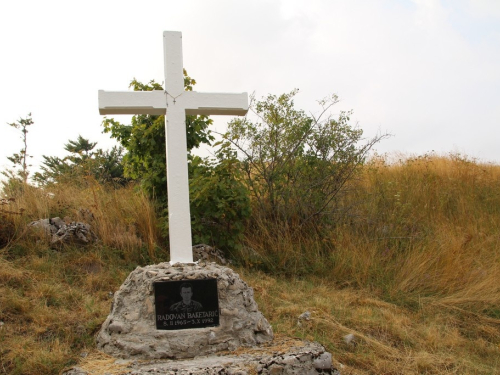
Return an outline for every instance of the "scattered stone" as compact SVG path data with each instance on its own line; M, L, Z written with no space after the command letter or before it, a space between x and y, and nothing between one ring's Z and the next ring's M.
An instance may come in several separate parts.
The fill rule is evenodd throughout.
M205 244L200 244L193 246L193 257L194 261L215 262L222 265L226 265L230 263L225 257L222 251L220 250Z
M39 228L43 230L47 236L51 236L51 235L56 233L59 228L52 224L51 223L50 219L39 219L41 220L31 222L28 226L28 227Z
M311 317L311 313L308 311L307 311L303 313L298 317L297 324L299 327L302 326L302 321L309 321Z
M57 230L61 229L66 223L64 220L58 217L54 217L56 218L49 219L49 224L55 226Z
M91 375L91 373L79 367L74 367L70 369L62 373L65 375Z
M324 370L326 371L331 370L332 366L332 358L331 353L325 352L324 352L314 359L313 360L313 366L318 370Z
M118 360L114 361L114 364L121 365L128 365L133 362L131 360L123 359L116 359Z
M311 313L308 311L307 311L303 313L297 318L300 320L304 320L309 321L311 317Z
M50 239L51 247L58 247L64 244L78 244L85 245L96 241L97 237L91 229L91 225L80 222L68 222L58 217L48 219L43 219L31 222L27 227L41 228Z
M114 296L112 310L97 337L97 348L117 358L157 359L168 358L172 359L189 358L202 355L207 355L226 350L235 350L240 347L250 347L272 341L273 335L271 326L259 310L253 298L253 290L234 272L229 268L212 263L188 264L178 264L163 263L156 265L135 268ZM168 331L156 329L155 313L154 282L187 279L189 275L190 280L216 279L219 309L219 326Z
M346 335L343 338L345 343L349 345L353 345L355 344L355 340L356 338L354 334L351 333Z

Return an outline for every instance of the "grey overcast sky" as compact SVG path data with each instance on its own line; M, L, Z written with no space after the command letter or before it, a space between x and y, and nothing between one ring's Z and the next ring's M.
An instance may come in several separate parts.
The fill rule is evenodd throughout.
M40 163L41 155L64 155L63 144L81 134L106 149L115 144L102 130L97 101L97 90L127 90L131 79L163 81L162 31L167 30L183 31L184 67L198 83L194 90L209 92L254 92L258 98L270 93L279 94L299 88L300 92L295 101L298 107L313 113L319 110L316 101L332 93L338 94L341 100L333 111L354 109L353 124L358 123L368 138L379 132L389 132L394 136L378 145L377 152L419 155L433 150L438 153L460 152L487 162L500 163L500 1L496 0L366 0L187 0L181 1L161 0L39 1L18 0L0 2L0 169L10 165L6 157L22 148L20 134L6 124L31 113L35 123L29 131L29 150L35 166ZM218 117L215 125L221 131L228 118ZM118 117L127 124L130 117Z

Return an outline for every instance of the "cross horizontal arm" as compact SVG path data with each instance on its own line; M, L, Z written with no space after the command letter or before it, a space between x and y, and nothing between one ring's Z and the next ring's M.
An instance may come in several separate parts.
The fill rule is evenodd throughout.
M187 115L227 115L242 116L246 114L248 110L248 94L246 93L233 94L227 93L211 93L187 92L183 94L182 106L185 108Z
M98 94L99 108L99 113L102 115L115 114L128 114L132 115L139 114L162 115L166 113L166 105L165 92L160 90L135 92L115 91L109 91L99 90Z

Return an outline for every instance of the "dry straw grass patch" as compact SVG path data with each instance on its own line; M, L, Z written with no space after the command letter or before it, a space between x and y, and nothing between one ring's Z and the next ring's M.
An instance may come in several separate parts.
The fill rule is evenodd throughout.
M289 334L323 343L333 354L338 366L343 365L343 374L376 374L380 373L395 374L461 374L465 373L490 374L500 370L500 321L481 314L472 314L466 310L445 306L440 298L421 300L418 308L407 308L385 301L371 291L348 288L339 289L337 284L323 279L308 278L302 280L274 278L261 274L240 270L242 277L254 287L259 308L272 323L275 332ZM311 311L311 320L298 322L298 316L305 311ZM354 340L348 344L344 337L349 334L354 334Z
M238 271L253 289L260 308L278 334L320 341L331 353L344 374L500 374L500 166L481 164L459 156L440 157L432 155L418 158L403 158L399 161L373 161L349 187L351 194L342 197L341 207L350 207L340 219L313 232L254 217L248 227ZM115 291L134 267L164 258L154 205L131 186L117 190L99 186L89 180L84 184L55 186L49 190L27 189L11 198L8 209L18 213L8 216L14 227L14 235L0 251L0 335L0 374L54 374L81 359L80 353L89 351L107 372L119 371L105 358L93 353L93 337L109 312L111 292ZM42 234L28 232L25 225L33 220L56 216L90 221L101 242L81 248L68 246L58 251L51 250ZM312 318L298 324L298 316L307 310ZM349 333L355 335L352 341L344 339ZM79 216L82 208L91 216Z
M91 179L70 183L63 183L44 188L26 187L21 191L6 192L10 197L9 210L20 215L10 215L9 219L14 223L16 234L8 246L12 248L19 240L26 242L30 241L31 248L48 243L49 239L44 231L33 228L28 228L27 224L35 220L59 217L67 222L74 221L81 221L91 225L101 244L118 250L131 261L135 261L138 249L144 248L148 257L153 261L159 258L157 252L160 247L161 237L154 202L150 201L143 193L137 192L133 184L119 189L101 185Z

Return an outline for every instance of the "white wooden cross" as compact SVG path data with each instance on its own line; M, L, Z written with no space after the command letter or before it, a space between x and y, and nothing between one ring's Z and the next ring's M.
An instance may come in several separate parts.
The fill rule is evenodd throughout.
M164 53L165 91L121 92L114 92L99 90L99 111L101 115L118 114L137 114L166 115L166 147L169 225L170 251L171 263L193 263L191 233L191 224L189 200L188 166L187 161L186 115L245 115L248 110L248 93L233 94L219 93L203 93L191 91L184 91L183 62L182 55L182 32L166 31L163 33Z

